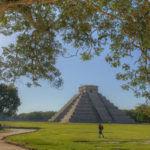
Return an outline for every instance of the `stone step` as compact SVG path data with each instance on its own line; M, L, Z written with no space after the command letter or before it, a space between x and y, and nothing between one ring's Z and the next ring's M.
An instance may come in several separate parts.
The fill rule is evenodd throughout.
M91 108L91 105L89 104L80 104L79 103L78 108Z
M84 112L78 112L76 111L72 114L75 115L81 115L79 114L84 115L95 115L95 113L91 112L86 112L88 111Z
M79 102L82 97L82 95L79 95L79 96L75 102L71 107L69 111L67 113L61 120L61 122L66 123L67 121L68 123L70 119L75 110L75 109Z
M69 122L80 123L99 123L99 121L95 120L72 120Z
M91 113L96 113L92 111L94 110L90 109L86 109L82 110L80 109L76 109L76 111L74 112L79 113L89 113L87 112Z
M84 111L82 112L87 111L93 111L93 109L89 107L90 108L86 108L80 109L82 108L77 108L76 111L82 111L80 112Z
M77 116L82 117L89 117L87 118L97 117L93 115L95 114L84 114L78 113L80 114L76 113L71 116L73 117L79 117Z
M53 116L49 121L58 122L62 119L72 106L75 102L79 96L79 93L78 95L74 95L72 99L71 97L71 100L65 105L61 108L59 112L55 113L57 114Z
M81 119L79 120L83 119L84 120L85 119L98 120L98 118L96 116L94 117L80 116L81 117L76 116L72 116L74 117L71 117L71 119Z
M87 94L85 94L80 100L80 101L76 107L76 108L70 119L71 121L72 122L76 120L79 120L76 122L82 122L81 120L83 120L83 122L88 122L88 121L91 122L99 122L100 119L99 118L98 114L97 114L95 109L94 109L92 104L90 100L91 99L89 99ZM85 101L82 99L86 98L86 104Z
M88 93L90 98L96 109L102 120L108 122L106 121L111 121L112 119L108 112L107 111L103 102L100 98L98 94L96 93Z
M125 123L129 122L133 123L134 121L129 117L125 115L122 111L118 109L119 108L113 105L115 104L112 103L103 96L100 94L99 93L100 98L101 96L104 103L108 109L108 110L112 117L115 123L116 121L117 123L121 122L119 123L123 122L121 123L125 122Z
M72 118L70 119L71 123L73 121L79 121L82 122L80 121L84 122L87 121L92 122L90 121L95 122L97 122L97 119L95 118Z

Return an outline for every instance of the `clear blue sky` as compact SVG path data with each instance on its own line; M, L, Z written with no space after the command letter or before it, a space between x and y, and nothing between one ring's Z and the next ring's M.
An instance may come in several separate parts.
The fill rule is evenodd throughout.
M20 107L19 108L18 113L30 112L35 111L42 111L59 110L74 94L78 93L78 90L79 86L84 85L95 85L99 86L99 92L103 94L102 95L106 96L108 100L109 100L117 106L122 109L131 109L133 108L140 103L144 103L144 99L140 98L140 99L135 98L133 93L132 92L122 90L120 86L122 82L115 79L115 74L120 70L109 67L111 66L105 62L103 54L102 56L96 57L89 61L81 61L79 57L67 58L59 58L57 62L57 68L61 71L63 79L64 79L64 84L62 88L58 90L53 87L52 87L45 81L41 81L41 83L42 87L34 87L30 88L26 87L23 83L23 79L17 83L19 94L22 103ZM0 47L8 45L11 42L15 42L15 36L9 37L5 37L0 34Z

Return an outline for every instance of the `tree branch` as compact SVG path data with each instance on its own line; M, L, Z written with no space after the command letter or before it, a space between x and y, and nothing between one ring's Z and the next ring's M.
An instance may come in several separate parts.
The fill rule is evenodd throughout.
M12 7L16 7L18 5L27 5L38 4L42 3L40 4L48 4L48 3L52 4L56 4L56 1L58 0L11 0L13 1L4 2L0 4L0 18L4 13L4 12L8 10L8 9Z
M88 0L86 0L86 3L94 8L99 12L104 15L111 17L111 18L119 20L119 21L123 22L123 21L118 15L114 15L110 13L105 12L101 9L98 8L98 7Z

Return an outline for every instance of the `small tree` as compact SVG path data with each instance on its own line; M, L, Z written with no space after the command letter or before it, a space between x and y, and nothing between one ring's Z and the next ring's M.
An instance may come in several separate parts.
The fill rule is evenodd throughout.
M0 114L5 114L11 116L15 114L19 105L21 104L20 102L20 98L18 97L18 93L17 89L11 86L3 85L5 84L0 84Z
M150 105L146 104L142 104L138 106L137 106L135 110L135 113L137 113L136 118L137 121L140 122L150 122Z

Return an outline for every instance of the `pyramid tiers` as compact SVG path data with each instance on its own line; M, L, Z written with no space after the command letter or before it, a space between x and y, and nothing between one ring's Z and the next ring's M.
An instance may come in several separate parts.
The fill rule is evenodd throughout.
M98 122L105 123L136 123L130 117L126 115L103 96L99 93L98 92L98 86L88 85L83 86L79 87L79 93L73 96L73 98L66 104L62 107L60 111L59 111L50 119L48 120L51 122L60 122L64 123L71 122L92 123L100 123Z

